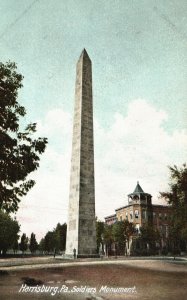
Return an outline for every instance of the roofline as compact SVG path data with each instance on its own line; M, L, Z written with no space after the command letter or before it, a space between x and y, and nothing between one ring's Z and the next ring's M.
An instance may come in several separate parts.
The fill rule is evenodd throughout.
M170 205L166 205L156 204L152 204L152 206L157 207L165 207L169 208L167 207L172 208L172 206Z
M115 211L116 211L129 207L133 206L134 205L142 205L138 203L133 203L135 204L131 204L115 209ZM156 204L152 204L152 207L164 207L169 208L167 207L171 208L171 206L169 205L164 205Z
M129 194L128 195L128 196L140 194L148 195L152 197L152 195L148 193L142 192L134 192Z
M131 205L128 205L115 209L115 211L119 211L118 210L126 208L132 206L134 204L129 204Z
M116 217L116 214L112 214L114 215L110 215L106 217L104 217L105 219L113 217Z

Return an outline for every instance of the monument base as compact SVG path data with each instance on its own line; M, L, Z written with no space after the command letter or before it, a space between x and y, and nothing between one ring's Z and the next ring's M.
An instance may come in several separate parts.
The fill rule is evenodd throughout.
M74 259L74 258L73 254L63 254L62 257L64 259Z
M64 254L61 256L65 259L69 259L83 258L100 258L100 255L98 254L79 254L75 257L77 258L74 258L74 255L72 254Z
M98 254L79 254L78 253L77 258L100 258L100 255Z

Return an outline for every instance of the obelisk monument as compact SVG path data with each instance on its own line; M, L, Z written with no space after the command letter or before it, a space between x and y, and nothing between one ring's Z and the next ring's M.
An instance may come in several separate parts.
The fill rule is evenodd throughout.
M92 63L85 49L84 48L77 63L76 75L75 96L74 119L73 131L72 152L71 166L70 183L69 206L69 211L67 229L66 255L71 257L76 250L77 257L91 257L96 256L96 238L95 215L95 194L94 171L94 149L93 126L93 115L92 92Z

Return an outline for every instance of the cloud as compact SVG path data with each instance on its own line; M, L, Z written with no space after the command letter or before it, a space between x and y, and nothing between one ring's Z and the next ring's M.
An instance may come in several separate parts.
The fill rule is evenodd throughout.
M105 216L114 213L116 208L127 204L127 194L133 191L138 179L144 191L153 194L153 202L158 202L159 191L163 191L167 189L169 177L167 166L175 164L180 165L185 162L187 154L187 133L183 130L176 130L170 134L166 129L167 121L169 118L165 111L158 110L146 100L142 99L136 99L130 103L128 110L125 116L118 112L115 113L113 122L109 128L104 128L99 124L98 120L94 120L95 164L96 215L101 219ZM57 222L64 223L67 219L70 170L72 130L72 116L62 108L50 110L43 122L39 121L39 135L48 136L50 142L47 149L41 160L41 165L38 171L32 175L36 181L36 185L22 201L20 209L18 213L18 218L22 225L21 230L29 234L33 231L40 238L49 230L56 226Z
M114 121L110 128L103 130L102 128L98 131L99 135L96 134L96 145L102 143L99 148L103 148L103 153L100 152L100 157L96 156L96 167L98 171L96 175L96 182L99 189L98 194L98 206L103 208L102 216L113 213L116 208L121 206L127 204L127 199L126 195L134 190L137 180L139 180L145 192L153 194L153 202L161 202L158 198L159 192L167 189L169 177L167 166L175 164L180 165L186 160L187 148L187 133L184 131L176 131L170 134L163 126L168 119L168 115L164 111L158 110L147 101L140 99L133 100L128 108L127 115L123 116L120 112L114 115ZM100 208L98 213L102 214Z
M71 147L72 119L71 115L62 108L49 111L42 123L40 119L37 123L37 136L45 136L49 138L49 143L45 152L41 157L40 164L40 168L29 176L37 182L32 189L22 201L17 215L17 219L20 220L21 226L21 231L25 232L29 235L33 232L37 234L37 238L39 239L44 236L47 231L52 229L56 226L57 222L64 223L67 219L68 198L69 190L70 167L71 153Z
M48 112L45 118L44 122L39 121L37 122L38 126L38 132L41 134L46 134L47 132L48 136L50 136L54 134L57 135L57 133L60 133L64 135L68 134L69 136L72 125L72 116L62 108L57 108Z

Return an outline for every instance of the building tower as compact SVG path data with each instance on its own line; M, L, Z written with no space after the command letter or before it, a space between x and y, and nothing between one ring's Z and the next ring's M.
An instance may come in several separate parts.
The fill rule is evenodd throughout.
M134 203L142 204L142 203L144 204L151 205L152 201L151 198L153 197L149 194L144 192L139 183L138 181L137 184L135 188L134 192L128 195L128 204L136 204Z
M67 229L66 255L71 257L76 249L77 257L91 257L96 256L96 239L95 216L95 194L94 171L94 151L93 128L93 116L92 93L92 66L91 61L85 49L84 48L77 63L76 75L75 98L74 119L73 132L72 151L71 168L70 183L69 206L69 211Z
M148 224L152 224L153 220L152 205L152 196L148 193L146 193L145 194L138 181L135 189L134 192L128 195L128 205L131 205L138 208L139 206L140 222L140 226L141 226L147 223Z

